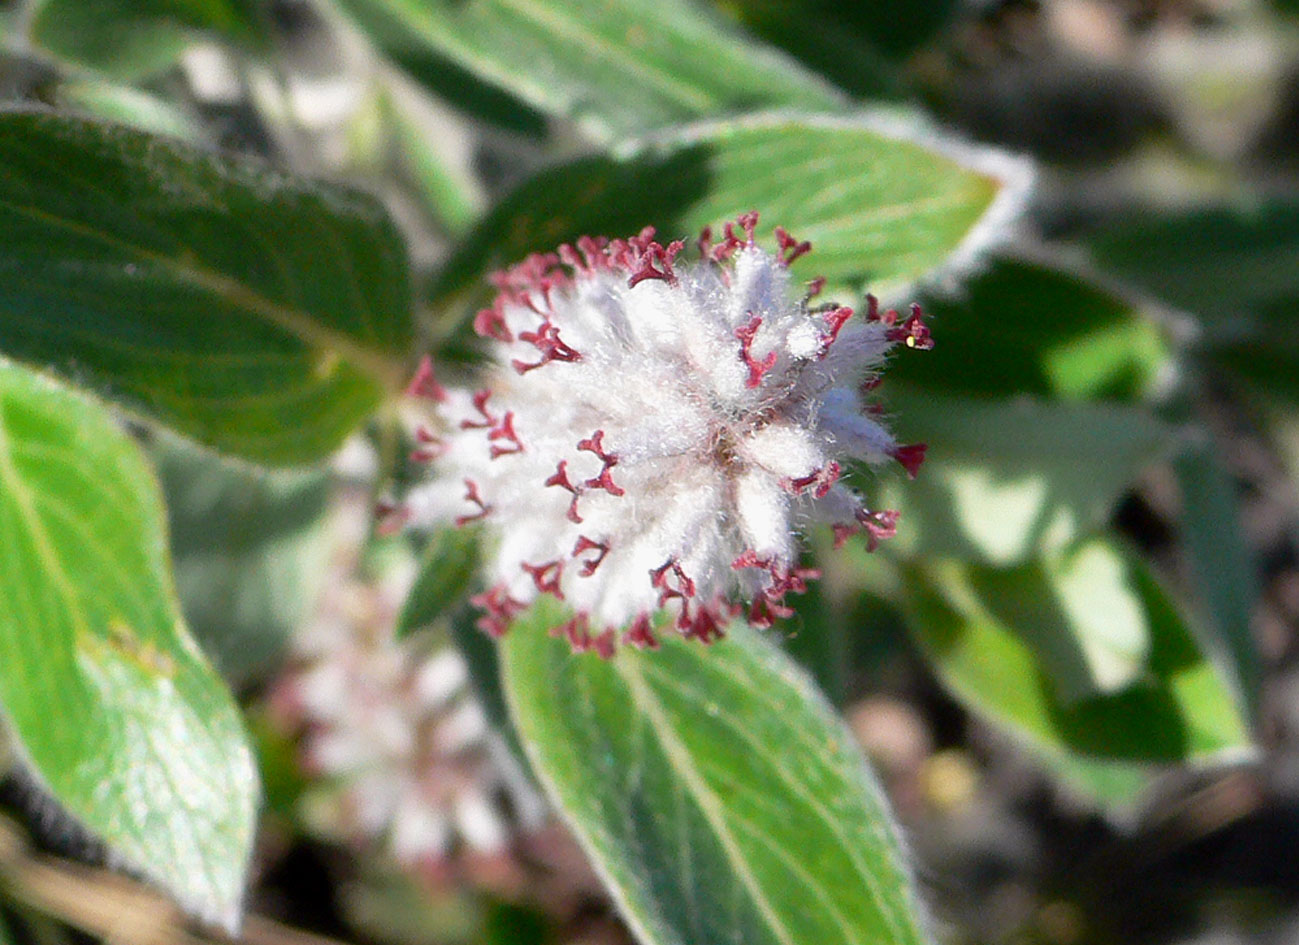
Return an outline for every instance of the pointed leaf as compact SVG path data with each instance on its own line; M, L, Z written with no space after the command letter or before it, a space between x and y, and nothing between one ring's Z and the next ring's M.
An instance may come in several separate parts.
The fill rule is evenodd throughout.
M956 293L929 293L921 300L933 333L936 347L920 356L898 357L888 366L889 384L902 381L934 391L995 396L1030 394L1058 400L1140 400L1168 370L1172 353L1158 326L1150 316L1114 292L1058 267L1002 256L964 283Z
M0 350L23 361L53 367L216 448L268 464L305 463L329 454L374 409L385 389L401 387L412 340L408 277L402 242L379 204L358 194L287 177L250 161L228 159L166 139L86 120L30 111L0 112Z
M900 485L892 479L883 490L868 482L865 488L877 505L901 509L898 536L888 544L889 553L910 557L950 555L1007 566L1041 553L1060 550L1105 522L1119 497L1143 468L1167 456L1176 441L1173 429L1146 410L1118 404L1059 404L1030 399L994 400L934 394L925 390L886 384L884 389L891 411L896 414L895 429L904 442L921 439L930 443L926 461L917 480Z
M238 920L254 825L258 782L239 714L230 696L185 630L171 583L160 493L144 458L102 408L20 368L0 362L0 686L0 701L26 766L58 805L107 845L117 860L163 886L190 910L230 926Z
M1129 685L1081 699L1077 691L1063 694L1056 670L1064 647L1081 648L1088 629L1060 605L1048 564L1006 571L952 561L903 568L908 625L948 687L975 710L1004 725L1042 751L1052 754L1069 753L1096 759L1132 762L1182 762L1238 759L1253 751L1246 723L1231 686L1201 648L1186 621L1149 573L1135 560L1111 551L1122 564L1121 585L1099 590L1093 599L1098 612L1105 611L1106 601L1128 597L1127 607L1138 607L1148 635L1148 651L1142 671ZM1044 611L1059 609L1058 619L1044 619Z
M693 239L704 225L716 225L752 208L763 214L759 231L765 238L777 224L812 243L813 253L793 264L798 278L824 277L855 295L865 284L878 293L914 281L958 252L958 262L995 237L1021 207L1030 178L1027 166L992 151L954 147L900 119L757 116L696 127L628 146L615 155L586 158L542 172L511 193L467 238L434 285L434 306L457 306L460 315L482 301L487 271L584 235L627 236L649 223L667 237Z
M640 938L645 943L743 942L747 944L927 943L903 854L883 798L846 728L805 675L780 651L747 628L735 628L728 640L710 647L672 637L656 653L623 648L612 661L572 654L567 644L549 637L545 628L563 619L547 600L518 622L500 645L507 698L534 769L564 813Z

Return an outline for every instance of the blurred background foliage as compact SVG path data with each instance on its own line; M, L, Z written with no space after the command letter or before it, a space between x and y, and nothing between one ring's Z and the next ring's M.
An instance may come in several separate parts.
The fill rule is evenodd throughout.
M978 943L1289 942L1299 940L1299 518L1299 6L1284 0L879 0L677 0L515 4L482 0L14 0L0 4L0 95L242 153L376 193L401 226L413 258L420 344L449 362L473 360L463 320L481 298L484 270L585 230L618 234L652 222L677 234L728 212L727 193L754 194L747 159L759 147L788 147L757 168L760 201L817 200L831 184L799 177L799 162L827 162L845 212L905 176L852 180L852 148L716 134L675 140L669 126L760 109L841 113L862 106L920 111L961 135L1036 158L1039 182L1019 231L971 273L927 278L958 219L922 219L870 258L819 240L813 259L845 293L869 287L895 305L918 299L932 316L935 350L896 357L882 391L901 437L931 444L918 481L857 471L903 513L898 536L873 555L816 537L824 581L778 634L840 708L878 769L909 838L944 941ZM508 744L492 652L447 597L467 580L466 543L438 536L426 548L371 528L371 504L386 486L416 474L387 409L324 470L263 472L138 426L166 495L176 579L186 619L249 713L267 794L247 942L629 942L573 841L546 811ZM84 865L99 854L52 819L31 818L30 790L15 773L4 796L33 832L0 831L0 942L189 941L202 938L138 889ZM413 852L374 810L402 808L392 785L423 780L431 765L440 772L430 805L442 844ZM274 450L324 453L374 401L359 382L339 431ZM356 741L381 740L392 725L417 733L412 745L360 757ZM25 359L38 344L0 323L0 348ZM80 358L94 388L122 382ZM132 933L116 926L120 914L142 915Z

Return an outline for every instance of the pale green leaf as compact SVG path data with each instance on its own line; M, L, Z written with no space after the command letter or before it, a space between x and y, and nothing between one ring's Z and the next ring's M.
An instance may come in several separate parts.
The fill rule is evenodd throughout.
M446 61L519 98L547 114L573 119L602 137L611 137L713 114L776 106L824 110L841 108L846 100L832 87L774 49L757 42L705 6L688 0L338 0L339 6L350 13L402 62L417 56Z
M645 224L656 226L663 237L693 239L704 225L716 226L748 210L761 211L760 237L766 239L777 224L813 244L812 253L793 264L797 278L827 277L831 285L854 297L865 285L880 294L912 282L951 258L966 259L1005 224L1021 205L1028 180L1026 167L990 151L954 148L900 120L875 117L837 118L768 115L695 127L627 146L612 156L588 157L541 173L514 191L468 236L434 285L434 305L462 315L483 299L486 272L586 234L615 237L636 234Z
M1186 620L1139 561L1111 551L1122 571L1092 576L1098 583L1092 602L1098 620L1115 611L1115 603L1141 616L1148 646L1140 672L1126 686L1086 695L1076 690L1062 692L1060 667L1069 659L1079 660L1089 643L1082 638L1095 630L1096 620L1084 620L1060 599L1059 584L1050 561L999 570L950 560L903 567L907 624L947 686L976 711L1005 726L1042 752L1124 762L1186 762L1237 759L1253 751L1247 724L1232 687L1200 647Z
M504 683L510 708L534 769L566 817L643 943L817 943L914 943L930 941L914 898L913 887L885 801L846 728L805 675L780 651L748 628L734 626L727 640L709 647L665 633L662 650L650 652L624 648L610 661L572 654L566 643L549 637L547 628L562 619L557 607L544 601L516 623L501 644Z
M185 629L172 586L161 497L146 461L102 408L16 366L0 362L0 699L23 761L46 792L81 825L102 840L117 860L163 886L191 911L229 926L238 921L254 827L258 789L255 769L237 708Z

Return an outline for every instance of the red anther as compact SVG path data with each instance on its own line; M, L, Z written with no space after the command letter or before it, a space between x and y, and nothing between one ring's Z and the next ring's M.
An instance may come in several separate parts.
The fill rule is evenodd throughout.
M927 350L932 349L934 343L928 328L924 323L922 308L914 302L911 306L911 314L896 327L892 328L887 334L889 341L902 342L908 347L920 350ZM895 320L898 313L890 311Z
M759 217L758 211L750 211L737 216L736 221L745 232L746 239L746 243L751 246L754 242L754 236Z
M590 276L592 269L589 261L583 258L572 244L565 243L560 245L557 250L557 254L562 262L570 267L574 272Z
M576 448L580 451L587 451L596 455L606 466L611 467L617 465L619 456L605 451L602 440L604 433L603 429L597 429L590 437L579 441Z
M879 308L879 301L874 295L868 293L866 297L867 307L865 318L868 322L881 321L881 314Z
M591 452L599 458L604 465L598 476L586 480L584 484L587 488L598 488L603 489L615 496L625 495L625 490L612 481L610 470L620 462L617 454L608 452L604 449L602 438L604 434L604 430L596 430L591 437L580 441L577 445L577 450Z
M757 598L751 604L748 615L748 620L753 626L763 629L770 628L777 619L783 619L794 615L794 610L784 604L777 598L772 598L764 595Z
M746 386L751 389L756 388L760 385L762 377L776 365L777 354L773 349L761 362L755 359L751 351L753 342L762 323L761 317L750 313L751 317L748 323L734 330L735 337L741 342L741 357L749 371L749 376L746 380Z
M682 627L684 637L688 639L697 639L702 643L709 644L724 637L723 622L715 608L707 605L698 605L695 609L693 614Z
M867 532L867 550L872 553L878 546L880 541L894 537L896 533L896 526L900 513L895 510L884 510L872 512L862 509L856 512L856 518L858 522Z
M660 644L653 631L652 624L648 615L643 613L635 618L630 627L623 637L623 643L643 649L655 650L660 648Z
M859 389L863 394L872 392L880 387L884 380L883 375L874 375L864 380L860 385Z
M675 598L687 599L696 596L696 586L692 579L685 574L676 558L668 558L664 565L650 570L651 580L651 585L660 590L658 605L662 606L669 600ZM672 587L668 582L670 576L675 576L677 580L677 587Z
M699 236L696 241L696 246L701 260L707 260L711 259L712 251L713 247L712 242L712 227L707 225L702 228Z
M781 262L786 266L790 265L797 259L811 250L811 244L807 241L799 241L794 238L781 226L777 226L774 231L780 250Z
M516 359L511 362L518 374L525 374L529 371L543 366L552 361L574 362L581 359L580 353L559 339L558 328L546 317L539 326L536 332L520 332L519 340L534 345L541 353L541 359L535 363L529 363Z
M600 472L598 476L585 481L584 485L588 488L594 489L598 488L606 491L617 498L625 495L627 491L612 481L610 469L607 467Z
M472 402L475 408L483 419L479 421L466 419L461 421L459 425L461 429L489 429L497 424L497 418L487 408L487 402L493 393L490 389L485 388L478 391L473 395Z
M794 478L785 478L780 481L782 488L796 495L809 488L813 489L814 496L819 499L824 497L838 480L841 474L841 468L837 462L832 461L827 464L814 470L806 476Z
M560 460L555 473L544 481L543 485L548 487L555 486L562 488L571 493L572 497L566 517L575 524L580 524L583 520L577 512L577 504L581 494L578 488L574 486L568 478L566 460Z
M484 518L492 511L492 507L483 501L477 485L473 480L465 478L464 481L466 488L464 500L478 506L478 511L474 513L457 517L453 520L456 527L461 527L471 521L478 520Z
M817 277L808 283L806 298L809 300L819 295L823 290L827 281L825 277Z
M580 575L586 577L592 576L609 552L610 548L607 543L595 541L583 535L579 535L571 556L576 557L584 552L593 550L599 552L596 556L582 561L583 566Z
M606 660L612 659L615 653L616 645L616 636L615 631L611 628L607 628L593 639L593 647L598 656Z
M431 432L427 427L420 425L415 430L414 439L421 445L409 453L410 461L422 463L430 462L445 454L450 447L444 440Z
M905 468L910 478L914 479L925 459L928 444L922 443L896 447L890 455Z
M628 287L632 288L646 279L657 279L665 281L670 285L677 285L677 278L673 269L673 261L685 244L677 240L665 247L655 242L641 242L638 237L630 241L633 251L639 252L639 256L632 261L634 269L628 281ZM654 268L657 262L660 268Z
M513 411L507 411L499 421L487 434L488 439L492 441L499 440L506 440L510 445L506 446L492 445L490 449L490 458L495 459L505 455L509 455L524 452L524 447L513 427L514 415Z
M407 506L396 503L388 499L381 499L375 505L374 512L376 519L375 531L378 535L387 536L395 534L405 527L411 516L411 511Z
M571 483L568 478L567 471L567 462L564 460L560 460L557 465L557 471L544 481L543 485L548 487L553 486L557 486L563 488L573 494L577 494L578 490Z
M772 562L771 558L760 557L754 549L745 549L731 564L731 568L737 570L747 568L758 568L766 570L770 569Z
M562 576L563 564L562 560L555 560L539 565L533 565L525 562L521 564L521 568L531 576L538 591L542 593L550 593L559 600L565 599L560 584Z
M490 337L503 342L513 342L513 335L509 328L504 315L504 301L499 295L490 308L485 308L476 313L473 323L474 332L481 337Z
M485 613L476 623L479 628L494 638L500 638L506 633L514 616L526 609L526 604L513 598L508 594L506 585L502 583L493 586L482 593L470 598L470 603Z
M445 402L447 398L446 391L435 378L431 356L425 355L421 359L414 375L404 392L409 396L430 400L440 403Z
M582 255L588 269L593 272L597 270L609 268L609 261L605 251L608 244L608 240L602 237L594 238L587 236L582 236L576 241L577 248Z
M846 305L823 312L827 330L821 337L822 346L817 359L824 358L836 340L842 328L854 316L854 310Z
M773 567L771 572L772 578L772 584L765 594L769 597L775 596L782 599L787 593L802 594L807 593L807 581L819 579L821 575L819 570L812 568L803 568L795 567L785 571L779 571Z
M834 549L842 548L847 541L861 530L861 526L854 524L834 524L832 527L834 538Z
M551 629L550 636L567 639L574 653L586 652L592 648L593 642L589 632L589 616L584 613L579 613L571 619Z
M882 416L886 411L885 405L881 403L873 403L865 406L865 412L872 416Z

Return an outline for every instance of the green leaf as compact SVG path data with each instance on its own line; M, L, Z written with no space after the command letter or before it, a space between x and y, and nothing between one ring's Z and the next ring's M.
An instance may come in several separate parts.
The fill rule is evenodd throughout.
M935 347L921 356L899 356L889 365L888 381L903 381L935 391L995 396L1029 394L1058 400L1139 400L1168 369L1171 353L1158 326L1143 312L1110 291L1066 271L1041 263L1005 257L996 259L962 286L957 295L929 293L921 299L935 338Z
M1089 245L1100 263L1127 280L1195 316L1201 332L1195 343L1218 371L1225 371L1259 392L1299 405L1299 268L1293 264L1299 253L1299 201L1271 201L1257 206L1208 208L1183 214L1143 216L1114 224L1089 236Z
M42 0L30 27L31 42L62 58L77 62L124 81L136 81L172 66L199 31L211 31L227 39L252 47L260 47L267 41L255 0Z
M1299 253L1299 202L1274 201L1258 205L1210 207L1177 214L1142 212L1113 222L1087 236L1087 244L1100 265L1165 301L1201 316L1209 330L1224 339L1258 329L1242 321L1242 316L1278 316L1294 311L1299 299L1299 272L1292 262Z
M890 410L897 415L893 425L903 441L922 440L930 444L926 461L916 481L900 484L892 477L882 489L867 483L865 490L875 506L898 508L902 513L897 536L886 545L890 553L910 558L949 555L1008 566L1045 551L1060 550L1106 521L1116 501L1144 467L1170 454L1175 441L1173 429L1144 409L1112 404L1055 404L1024 398L997 401L933 394L920 389L885 384Z
M1172 465L1182 493L1181 530L1195 588L1214 630L1212 655L1229 668L1241 701L1251 711L1257 707L1261 668L1251 625L1260 590L1259 579L1260 568L1250 552L1233 484L1212 444L1205 442L1183 452Z
M225 679L237 687L265 678L275 670L289 640L308 615L326 575L330 542L324 519L329 493L328 476L319 472L267 472L236 464L172 437L160 435L150 450L166 498L174 571L182 607L191 630Z
M813 252L794 264L795 275L809 280L819 275L854 293L867 283L878 293L909 283L945 261L957 248L974 249L971 230L982 220L993 230L1020 206L1027 181L1025 168L989 151L953 150L898 119L767 116L701 126L630 145L611 156L586 157L541 173L515 190L468 236L433 286L434 306L461 305L460 315L483 299L486 272L586 234L624 237L652 224L665 236L693 238L704 225L716 225L752 208L762 212L761 235L780 225L813 244Z
M231 159L131 130L39 112L0 112L0 351L36 365L48 365L211 446L260 463L285 465L315 461L331 452L375 409L386 390L401 388L412 343L408 274L402 241L378 203L358 194L285 176L253 162Z
M479 561L478 546L481 536L474 528L445 527L433 532L421 556L417 577L404 603L396 625L396 634L400 637L410 634L463 605L476 578Z
M827 110L843 107L842 95L779 52L754 42L722 17L689 0L337 0L341 6L403 62L414 54L454 64L551 115L573 119L601 137L610 138L716 113L771 106Z
M535 770L566 817L642 942L659 943L910 943L929 941L914 899L912 883L884 800L846 728L803 673L780 651L749 629L735 626L727 640L709 648L668 635L656 653L624 648L610 661L572 654L567 644L549 636L546 628L563 619L556 606L545 600L517 622L500 646L507 699Z
M904 566L904 595L910 629L948 688L976 711L1006 726L1042 752L1125 762L1185 762L1237 759L1253 750L1246 723L1229 684L1199 646L1186 621L1146 569L1134 559L1097 541L1091 545L1118 565L1113 569L1093 572L1094 592L1072 604L1062 599L1050 560L1004 570L952 561ZM1140 613L1149 647L1139 676L1126 686L1081 697L1078 691L1063 692L1057 670L1068 647L1080 651L1089 644L1083 639L1115 611L1116 601L1125 613ZM1091 627L1078 620L1088 600L1095 609Z
M96 81L75 80L60 83L53 91L54 102L60 110L80 113L133 127L144 131L173 137L196 143L204 143L208 136L196 117L180 105L128 86Z
M106 844L118 861L163 886L191 911L229 926L237 922L253 835L258 788L255 769L238 712L230 696L185 629L171 583L161 496L143 456L102 408L20 368L0 362L0 685L0 701L28 769L63 809Z

